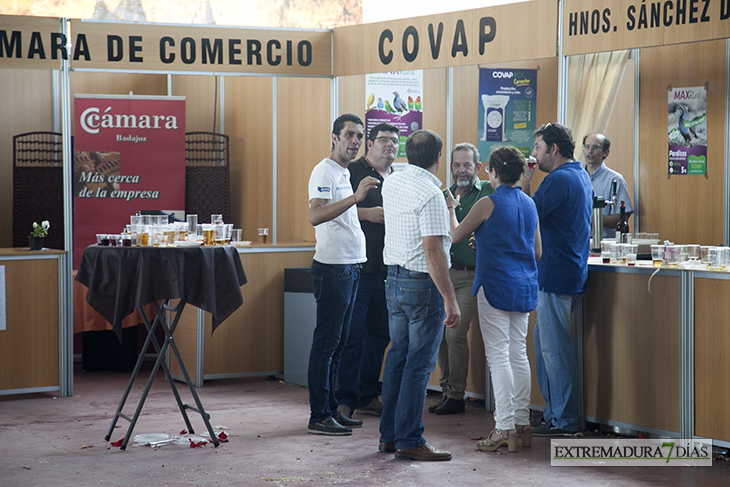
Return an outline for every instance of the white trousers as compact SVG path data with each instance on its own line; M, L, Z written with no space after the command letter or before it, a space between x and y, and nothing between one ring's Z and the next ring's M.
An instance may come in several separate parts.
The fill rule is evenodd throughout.
M481 287L477 295L477 299L480 322L486 357L489 365L495 398L494 420L496 429L507 430L514 429L516 424L522 425L529 424L529 405L531 389L531 380L530 367L526 350L526 337L528 329L529 313L503 311L490 306Z

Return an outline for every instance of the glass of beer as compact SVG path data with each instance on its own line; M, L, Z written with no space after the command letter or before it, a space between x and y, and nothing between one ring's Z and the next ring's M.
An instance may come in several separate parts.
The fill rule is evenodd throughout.
M266 244L268 240L269 228L258 228L258 232L259 244Z
M203 244L206 246L211 246L215 244L214 231L214 224L203 224Z
M656 244L658 245L651 245L652 261L654 267L661 267L663 263L664 259L664 245Z

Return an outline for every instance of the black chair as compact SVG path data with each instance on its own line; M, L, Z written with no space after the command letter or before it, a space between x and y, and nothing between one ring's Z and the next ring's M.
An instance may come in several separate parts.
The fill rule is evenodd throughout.
M47 220L52 224L44 243L46 248L64 249L64 212L63 187L62 134L55 132L30 132L13 136L13 247L28 247L28 236L32 229L33 222L41 223L42 220Z
M187 132L185 141L186 183L185 210L186 214L197 214L200 223L208 222L211 214L222 214L224 222L231 223L229 156L229 137L223 134L208 132Z

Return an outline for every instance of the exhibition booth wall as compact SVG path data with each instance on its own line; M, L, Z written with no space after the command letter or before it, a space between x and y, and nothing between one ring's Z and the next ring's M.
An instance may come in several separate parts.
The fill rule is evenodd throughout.
M0 85L4 87L0 105L8 116L0 120L0 226L12 227L12 135L37 130L61 131L63 118L72 116L74 94L165 95L186 97L186 130L218 131L230 135L230 156L232 223L243 230L244 240L255 240L256 227L271 227L273 245L261 269L256 269L257 255L246 255L246 271L264 283L256 291L244 288L244 305L230 318L234 321L210 339L220 347L245 341L253 343L246 364L231 364L216 374L275 372L283 369L283 268L303 265L310 259L315 233L308 220L306 184L313 166L329 153L331 122L339 113L352 112L365 117L367 73L423 69L423 127L438 132L446 142L438 178L450 183L448 147L463 141L478 143L479 68L537 69L536 125L558 121L571 126L571 108L580 102L580 79L571 86L567 67L572 60L606 51L631 50L612 91L610 116L598 117L589 130L604 132L613 140L608 165L625 175L637 211L631 223L634 231L659 233L661 238L681 243L727 244L729 215L728 84L728 19L724 4L712 3L712 12L687 12L681 19L674 10L671 22L660 15L658 25L649 7L626 0L607 0L602 2L537 0L513 5L333 29L326 40L320 31L311 31L313 47L331 44L331 56L324 47L311 50L330 60L309 73L302 66L280 70L271 65L249 72L246 66L194 66L184 72L177 64L167 71L158 65L86 65L71 60L68 84L69 109L62 109L64 72L46 65L34 70L33 60L0 58ZM707 86L707 171L699 176L669 174L667 159L667 94L669 88ZM468 392L486 395L483 347L477 325L470 329L471 359ZM98 35L106 30L132 35L157 34L155 25L136 26L131 34L128 25L71 22ZM12 31L14 19L0 17L0 30ZM10 232L0 233L0 247L10 246ZM212 26L204 32L207 37L230 35L230 29L219 35ZM656 429L678 429L674 418ZM533 404L542 403L538 388L533 388ZM31 19L27 22L52 21L58 30L59 19ZM252 325L264 321L272 325L265 331ZM298 254L274 251L296 246ZM537 172L532 185L534 191L543 177ZM154 51L160 43L151 42L143 48ZM573 133L578 145L586 133ZM649 8L642 25L641 8ZM291 31L281 32L284 45ZM303 31L296 38L307 38L309 31ZM72 325L61 323L62 330L70 330ZM275 310L269 318L264 310ZM719 339L730 347L727 337Z

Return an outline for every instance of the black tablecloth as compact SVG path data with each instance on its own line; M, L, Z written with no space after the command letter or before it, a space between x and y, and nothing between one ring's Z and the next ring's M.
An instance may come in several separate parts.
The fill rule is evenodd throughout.
M75 280L89 287L85 300L111 324L121 341L121 320L133 312L136 307L164 299L184 298L187 302L212 314L212 331L243 303L240 289L247 281L237 250L231 246L191 247L106 247L91 245L84 250Z

